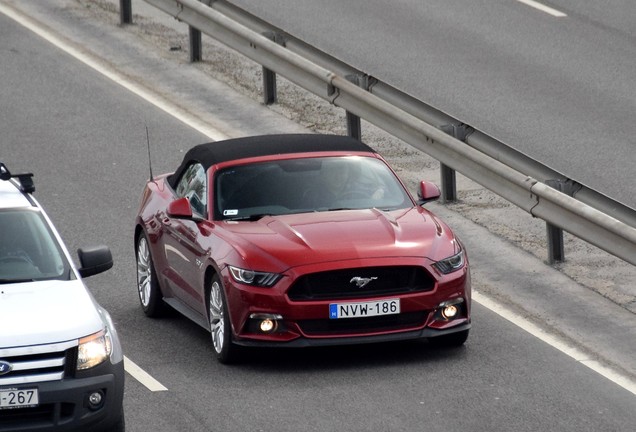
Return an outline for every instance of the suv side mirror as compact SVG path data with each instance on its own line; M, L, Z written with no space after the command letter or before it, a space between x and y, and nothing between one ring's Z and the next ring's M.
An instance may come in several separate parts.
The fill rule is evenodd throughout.
M81 248L77 251L81 267L78 270L82 278L92 276L108 270L113 267L113 261L110 249L106 246L94 246L96 247Z
M440 190L436 185L430 182L424 181L420 181L420 187L418 191L418 204L422 205L423 204L430 201L437 200L441 195Z

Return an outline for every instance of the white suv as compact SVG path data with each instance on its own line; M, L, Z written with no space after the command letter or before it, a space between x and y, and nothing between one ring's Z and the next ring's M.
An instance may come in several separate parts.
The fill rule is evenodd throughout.
M80 278L100 273L112 267L112 255L106 246L78 249L80 268L76 268L63 242L46 214L32 195L34 189L31 174L12 175L4 164L0 163L0 431L107 431L124 431L123 399L124 383L123 355L117 334L109 315L95 300Z

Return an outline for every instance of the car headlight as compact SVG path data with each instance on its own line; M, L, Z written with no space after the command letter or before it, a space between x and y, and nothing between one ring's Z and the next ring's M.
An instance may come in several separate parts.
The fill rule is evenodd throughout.
M458 253L450 257L441 260L434 263L433 265L440 273L445 274L449 274L456 271L460 269L464 266L465 262L464 252L462 248Z
M82 338L79 341L77 363L77 370L85 370L96 366L108 359L112 351L112 342L111 337L107 330L104 330Z
M238 268L239 267L229 266L230 272L235 281L245 284L250 285L269 288L276 284L282 276L280 274L256 271Z

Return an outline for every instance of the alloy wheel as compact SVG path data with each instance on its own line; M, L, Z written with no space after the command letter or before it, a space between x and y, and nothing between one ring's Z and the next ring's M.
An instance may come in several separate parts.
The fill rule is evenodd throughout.
M149 307L152 285L152 264L148 244L145 237L141 237L138 243L137 252L137 280L139 297L143 307Z
M222 289L218 281L213 281L211 287L209 304L210 327L213 344L216 353L221 353L223 349L225 341L225 326L224 313L225 315Z

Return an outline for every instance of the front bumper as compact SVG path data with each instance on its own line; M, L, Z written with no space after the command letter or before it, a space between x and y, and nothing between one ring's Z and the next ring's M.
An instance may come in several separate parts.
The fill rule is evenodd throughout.
M234 344L248 346L318 346L356 344L434 337L470 329L471 289L470 271L468 267L448 275L438 276L433 287L427 290L350 298L325 298L318 300L291 300L287 293L293 283L302 274L325 270L314 267L290 275L273 288L257 288L237 283L227 272L222 272L229 306ZM330 319L330 304L384 300L400 299L400 313L366 318ZM458 302L460 313L452 319L443 319L440 313L440 305L448 302ZM276 317L275 330L269 332L259 331L258 321L267 316ZM332 264L326 270L334 269ZM339 263L344 267L347 263Z
M328 346L349 345L378 343L431 338L468 330L471 328L470 322L466 322L446 330L437 330L430 328L425 328L420 330L391 333L367 336L328 338L322 338L318 339L301 337L284 343L278 342L272 342L265 340L258 340L242 339L234 341L238 345L252 347L274 347L278 348L283 347L295 348Z

